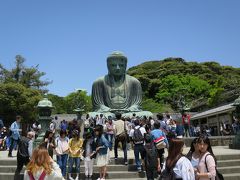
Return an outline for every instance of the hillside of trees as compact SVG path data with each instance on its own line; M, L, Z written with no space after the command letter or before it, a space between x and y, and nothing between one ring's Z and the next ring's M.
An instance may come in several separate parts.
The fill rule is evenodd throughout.
M179 58L169 58L159 61L149 61L129 69L127 73L139 79L142 84L144 94L142 108L152 112L163 112L167 111L171 112L189 108L195 112L222 105L234 101L240 94L240 68L236 68L229 66L222 66L216 62L205 62L201 63L193 62L187 62L183 59ZM19 114L23 116L24 122L33 122L37 117L37 111L36 104L43 98L45 93L48 92L47 85L53 82L46 80L41 80L46 76L44 72L39 71L38 66L28 67L25 66L25 59L18 54L15 59L15 65L12 69L7 69L0 63L0 117L9 123L15 119L15 115ZM85 113L91 111L92 107L91 102L91 96L87 95L87 91L79 91L77 92L70 92L67 96L63 97L53 94L48 94L47 97L54 104L53 114L58 114L67 113L72 114L76 108L83 108Z
M38 115L37 109L36 107L39 101L45 96L44 94L48 92L47 85L53 82L47 80L43 80L46 74L46 73L39 71L38 66L27 67L25 64L26 59L20 55L15 56L15 64L13 68L8 69L4 67L4 65L0 64L0 118L4 120L5 125L10 125L15 119L15 115L21 115L23 118L23 123L30 123L37 119ZM91 97L87 95L87 92L83 91L77 92L71 92L65 97L61 97L57 95L51 94L47 94L47 98L52 102L54 106L52 114L56 114L67 113L72 114L76 108L84 108L84 112L91 111Z
M156 61L149 61L134 67L129 68L127 73L137 78L141 82L144 94L143 108L152 112L167 111L175 111L180 109L178 108L190 108L191 111L202 111L202 110L218 106L231 102L240 95L240 68L236 68L229 66L222 66L218 63L213 61L200 63L194 62L187 62L181 58L165 58L167 59Z

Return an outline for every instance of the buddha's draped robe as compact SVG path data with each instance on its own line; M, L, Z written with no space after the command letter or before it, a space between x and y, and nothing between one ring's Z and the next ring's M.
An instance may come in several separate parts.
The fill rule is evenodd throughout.
M110 75L104 75L106 76L100 78L95 81L92 87L92 97L93 111L98 112L106 112L110 110L111 109L117 109L121 110L123 109L127 109L131 112L136 112L141 111L140 107L142 100L142 90L140 82L135 78L126 74L124 79L125 79L123 83L118 87L114 86L113 80Z

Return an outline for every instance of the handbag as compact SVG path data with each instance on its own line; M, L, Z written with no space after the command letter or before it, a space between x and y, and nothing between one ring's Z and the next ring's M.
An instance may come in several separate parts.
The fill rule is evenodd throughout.
M124 131L115 137L118 138L119 141L127 141L128 140L128 136L125 124L125 120L124 123Z
M216 175L215 180L224 180L224 178L222 174L217 170L217 167L216 169ZM210 155L212 154L207 154L205 157L205 164L207 171L208 172L209 172L208 169L206 161L206 157L209 155Z
M157 149L162 149L166 147L166 143L164 142L165 138L164 136L160 136L160 137L154 140L154 143Z
M116 136L119 141L123 141L127 140L127 135L126 131L123 131L123 132Z
M55 149L56 154L58 155L62 155L62 154L67 152L69 149L69 145L67 141L64 141L60 142L60 146L59 143L60 140L58 138L57 143L57 147Z

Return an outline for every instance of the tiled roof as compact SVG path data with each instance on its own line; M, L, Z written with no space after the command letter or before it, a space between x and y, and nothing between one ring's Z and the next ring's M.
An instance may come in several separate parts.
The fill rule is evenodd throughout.
M232 103L222 106L212 109L199 113L191 117L191 120L194 120L207 117L215 115L224 113L230 111L234 110L235 108L235 107L231 105L234 103Z

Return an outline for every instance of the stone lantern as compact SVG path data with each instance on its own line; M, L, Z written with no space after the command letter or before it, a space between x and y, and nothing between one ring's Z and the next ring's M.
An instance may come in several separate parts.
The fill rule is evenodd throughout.
M41 128L40 133L37 139L35 139L34 144L33 142L34 148L38 146L43 140L43 138L45 134L46 130L50 129L49 128L49 125L52 119L51 115L53 106L51 101L50 101L46 98L44 98L40 101L39 101L38 105L37 105L39 117L38 118L39 123L41 124Z
M77 116L77 120L81 120L82 113L84 112L84 109L80 108L77 108L73 110L76 114Z
M234 113L234 117L239 121L240 121L240 95L234 102L232 106L235 106L236 108ZM238 132L235 136L234 140L233 138L232 144L229 145L229 148L234 149L240 149L240 132Z

